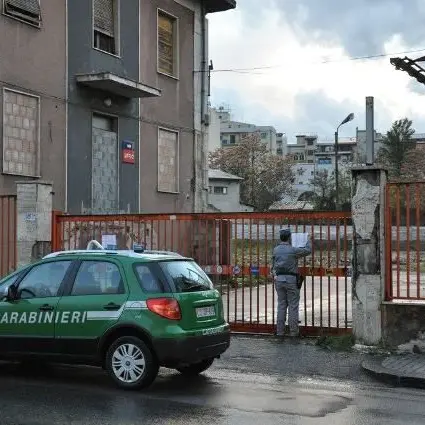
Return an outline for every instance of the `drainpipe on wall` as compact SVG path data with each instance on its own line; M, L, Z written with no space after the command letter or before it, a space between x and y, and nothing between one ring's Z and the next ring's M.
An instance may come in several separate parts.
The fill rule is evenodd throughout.
M201 33L202 51L201 74L201 146L201 155L199 159L201 162L201 167L198 168L202 170L200 177L200 185L197 183L197 190L199 190L199 207L203 213L206 206L203 201L205 182L204 182L207 164L204 164L204 151L206 148L205 138L206 130L205 122L207 90L206 83L207 57L207 43L206 20L206 14L205 1L201 0Z

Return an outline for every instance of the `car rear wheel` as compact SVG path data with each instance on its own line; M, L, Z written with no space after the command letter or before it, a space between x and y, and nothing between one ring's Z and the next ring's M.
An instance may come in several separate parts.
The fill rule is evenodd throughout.
M214 360L214 358L209 358L211 359L206 359L200 362L191 364L190 365L178 367L177 370L182 374L188 376L195 376L203 372L209 368L213 364Z
M114 341L106 353L106 368L111 378L120 388L130 390L135 390L147 387L153 383L158 373L158 365L152 352L148 346L141 339L130 336L128 337L121 337Z

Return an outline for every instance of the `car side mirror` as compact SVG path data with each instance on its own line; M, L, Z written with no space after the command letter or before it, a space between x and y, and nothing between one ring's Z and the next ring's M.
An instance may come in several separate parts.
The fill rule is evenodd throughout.
M7 292L6 297L7 301L12 301L17 299L17 289L15 285L11 285L7 288Z

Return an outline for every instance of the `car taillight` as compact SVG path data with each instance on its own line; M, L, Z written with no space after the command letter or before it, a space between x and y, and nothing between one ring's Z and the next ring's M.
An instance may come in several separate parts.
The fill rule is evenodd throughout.
M158 299L151 299L147 300L147 306L150 311L162 317L172 320L181 320L181 312L180 307L178 301L172 298L160 298Z

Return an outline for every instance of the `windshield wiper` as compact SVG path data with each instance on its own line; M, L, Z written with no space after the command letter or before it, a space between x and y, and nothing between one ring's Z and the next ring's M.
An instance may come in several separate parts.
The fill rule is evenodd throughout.
M188 291L194 291L200 289L207 290L208 288L206 285L200 284L186 277L182 276L181 278L183 283L185 284L185 288L184 289Z

